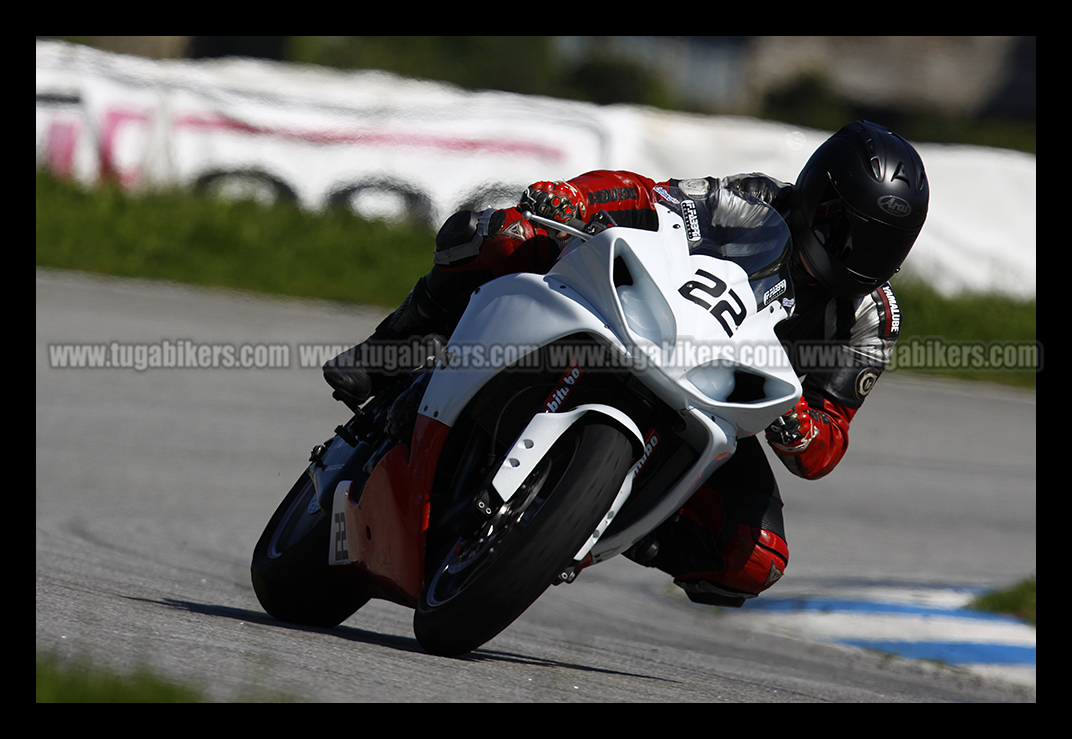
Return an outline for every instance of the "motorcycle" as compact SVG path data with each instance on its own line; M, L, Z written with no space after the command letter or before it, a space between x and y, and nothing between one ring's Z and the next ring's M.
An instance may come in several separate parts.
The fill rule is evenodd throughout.
M655 231L621 227L603 210L588 223L560 224L527 212L526 218L572 237L554 267L546 274L512 274L486 283L475 292L448 343L431 336L419 362L361 408L326 441L313 447L307 467L269 521L254 550L250 576L263 609L278 620L319 627L337 626L374 597L412 608L415 638L428 653L451 657L469 653L501 633L552 585L573 582L582 570L623 553L680 509L704 480L734 453L738 438L757 433L794 406L802 390L774 328L792 312L788 227L774 210L758 202L736 202L749 213L743 228L676 188L660 188Z

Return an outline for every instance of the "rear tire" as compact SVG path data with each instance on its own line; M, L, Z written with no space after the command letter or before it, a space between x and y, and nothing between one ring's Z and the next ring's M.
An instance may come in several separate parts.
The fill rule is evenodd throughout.
M304 625L330 628L340 624L367 602L369 598L357 592L334 571L328 563L330 533L330 520L317 503L313 481L303 473L279 506L256 545L251 565L251 578L258 600L268 613L279 620Z
M495 637L525 611L572 561L573 557L595 529L621 487L631 463L632 444L623 430L602 420L591 422L581 419L560 438L507 505L513 507L496 528L486 525L471 535L461 537L445 552L429 553L430 565L413 620L416 639L428 653L451 657L467 653Z

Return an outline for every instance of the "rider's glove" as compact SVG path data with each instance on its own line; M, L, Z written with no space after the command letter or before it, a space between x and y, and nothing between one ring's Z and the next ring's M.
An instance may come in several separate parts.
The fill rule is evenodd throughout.
M806 449L818 432L818 428L810 416L807 403L802 397L790 412L782 415L766 429L766 437L768 441L775 450L788 454L798 454Z
M583 195L573 184L561 181L544 181L531 184L522 196L519 205L520 210L529 210L537 215L555 220L564 224L576 220L585 221L587 213ZM560 238L568 236L560 232Z

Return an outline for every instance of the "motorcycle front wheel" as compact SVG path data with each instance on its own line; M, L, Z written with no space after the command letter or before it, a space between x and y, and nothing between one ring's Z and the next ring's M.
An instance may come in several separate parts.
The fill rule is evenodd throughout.
M328 563L330 533L330 519L319 506L311 478L305 473L297 481L275 512L255 547L251 567L251 580L261 606L272 616L284 622L329 628L338 625L365 604L370 599L358 593L335 572Z
M414 616L414 629L418 642L431 654L453 657L472 651L504 630L531 605L572 562L572 558L595 529L621 487L631 463L632 444L624 431L608 422L580 420L561 437L497 516L473 533L459 537L453 545L434 555Z

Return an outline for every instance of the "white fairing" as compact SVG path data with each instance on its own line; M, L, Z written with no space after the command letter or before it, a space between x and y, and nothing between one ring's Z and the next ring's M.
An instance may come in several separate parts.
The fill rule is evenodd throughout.
M600 413L628 430L639 443L643 445L643 436L632 420L618 409L600 404L587 404L563 413L542 413L535 415L507 453L501 467L492 480L492 486L505 503L536 467L538 463L565 431L583 416L589 413Z
M711 472L733 454L738 436L756 434L793 406L802 393L798 379L774 333L774 326L787 315L779 300L759 307L744 270L732 261L689 252L681 217L660 205L658 232L612 227L583 243L575 241L547 275L515 274L492 281L477 291L449 343L450 362L435 372L422 402L421 413L452 426L469 401L497 371L544 345L572 334L587 333L596 338L651 390L682 415L691 444L702 451L696 463L641 521L612 537L599 539L599 530L586 547L597 562L625 549L680 507ZM524 477L511 472L506 461L494 488L506 500ZM571 424L542 424L541 447L546 447ZM749 396L744 400L731 395L743 372L751 376ZM631 480L626 480L616 508L624 502ZM628 431L640 438L635 425ZM620 279L623 267L629 279Z

